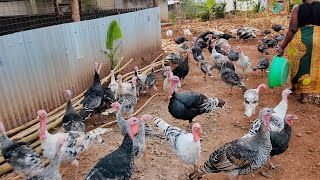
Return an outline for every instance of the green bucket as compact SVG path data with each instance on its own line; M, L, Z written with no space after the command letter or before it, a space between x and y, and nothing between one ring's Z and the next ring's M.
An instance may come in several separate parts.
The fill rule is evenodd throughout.
M288 60L282 57L278 56L274 56L270 67L270 71L268 77L268 84L270 88L283 86L286 82L288 77L289 71L289 64Z

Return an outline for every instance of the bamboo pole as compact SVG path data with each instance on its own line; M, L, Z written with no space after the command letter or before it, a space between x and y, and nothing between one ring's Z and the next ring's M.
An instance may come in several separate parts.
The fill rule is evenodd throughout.
M15 135L10 139L19 139L18 141L22 142L26 142L29 143L35 140L39 135L38 128L39 130L39 123L38 125L39 119L37 118L22 126L20 126L7 132L7 134ZM64 104L60 106L47 114L51 116L49 117L48 115L47 130L49 131L56 127L61 123L65 110L67 103L64 103ZM84 94L84 92L72 99L73 104L76 111L80 110L83 107L80 104ZM0 165L0 176L9 172L13 169L12 168L8 163L3 163L5 164ZM31 144L30 146L35 149L36 152L41 153L42 149L40 145L41 144L39 140L38 140ZM123 66L116 71L116 72L120 72L122 70L129 64L134 60L132 59L129 61ZM102 79L102 82L107 82L111 75L109 74L108 76ZM115 123L114 122L110 122L109 124L101 125L104 127L111 126ZM0 155L0 164L4 162L4 158ZM157 61L161 56L158 56L153 62ZM155 71L158 72L162 69L159 69ZM132 73L127 73L127 75L131 74ZM19 178L19 176L18 176L14 178ZM119 62L116 67L120 64ZM138 111L140 110L141 112L141 107ZM22 132L18 133L16 133L20 131ZM146 67L143 69L147 69ZM153 95L151 98L154 97ZM157 66L159 65L158 63ZM145 106L146 102L144 105ZM25 135L27 136L22 136Z
M7 136L9 136L17 134L17 133L22 131L39 122L39 119L37 118L33 120L32 120L27 123L16 128L8 131L6 132ZM48 119L52 119L50 117L60 111L64 110L66 107L67 103L64 103L64 104L60 106L52 111L48 113ZM77 101L76 104L79 104L81 101L85 92L85 91L81 93L78 96L74 97L71 101L73 104L76 100ZM116 71L118 72L122 70L124 68L130 63L131 63L133 59L131 59L131 60L118 70ZM111 76L110 73L108 76L102 79L102 82L106 82ZM117 68L120 64L119 62L116 67ZM121 61L123 58L122 56L122 58Z

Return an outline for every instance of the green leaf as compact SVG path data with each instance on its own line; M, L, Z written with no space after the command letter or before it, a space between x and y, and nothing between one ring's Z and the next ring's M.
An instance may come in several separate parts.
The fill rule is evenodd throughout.
M203 9L208 7L201 5L195 5L196 8Z
M215 0L206 0L206 4L209 9L210 9L214 6L215 2Z
M114 41L117 39L122 38L122 35L120 27L117 22L116 20L113 20L110 24L108 28L106 40L106 49L110 49L109 50L113 49Z

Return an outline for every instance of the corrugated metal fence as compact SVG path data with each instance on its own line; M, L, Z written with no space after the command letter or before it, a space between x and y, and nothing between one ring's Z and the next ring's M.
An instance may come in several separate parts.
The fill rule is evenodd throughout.
M65 102L64 89L71 89L77 94L83 91L92 83L93 65L94 62L100 62L109 63L101 50L105 50L105 39L108 26L111 21L116 19L122 29L123 37L119 42L121 45L121 55L127 58L134 57L142 57L141 53L161 50L161 43L160 12L158 7L145 10L124 14L80 22L65 24L0 36L0 121L3 121L7 129L11 129L25 123L34 118L38 109L52 110ZM108 68L104 68L104 75L106 72Z

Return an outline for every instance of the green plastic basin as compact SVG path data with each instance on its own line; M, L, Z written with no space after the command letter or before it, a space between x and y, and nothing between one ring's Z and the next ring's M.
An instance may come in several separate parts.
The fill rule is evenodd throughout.
M276 56L274 56L270 67L270 71L268 77L268 84L270 88L283 86L286 82L288 77L289 69L289 64L288 60L282 57Z

